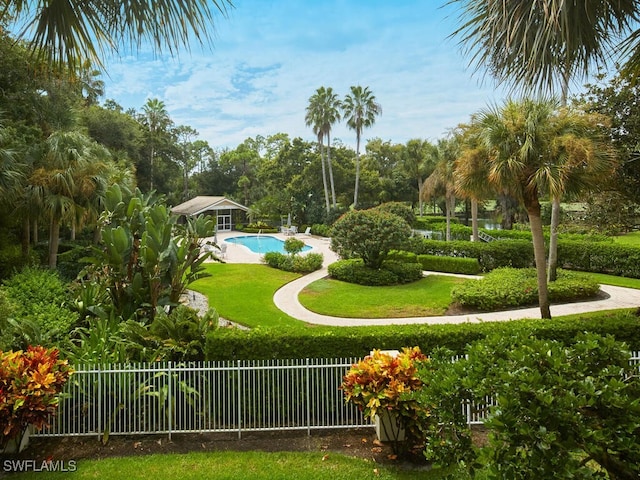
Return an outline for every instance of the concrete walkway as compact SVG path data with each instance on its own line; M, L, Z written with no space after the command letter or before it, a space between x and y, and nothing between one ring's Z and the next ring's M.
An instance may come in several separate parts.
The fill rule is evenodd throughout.
M434 324L518 320L516 319L540 318L540 312L538 307L498 312L444 316L379 319L365 318L350 318L332 317L311 312L300 304L298 298L299 294L307 285L328 275L326 266L337 260L336 254L330 250L328 239L302 235L296 236L312 247L312 252L322 253L324 257L324 265L322 269L306 275L283 286L275 293L273 300L276 306L285 313L294 318L312 324L331 326L399 325L414 324ZM604 299L550 306L552 316L575 314L614 309L640 307L640 290L604 285L600 288L608 297ZM240 245L228 243L226 262L235 263L260 263L260 255L251 253L249 249ZM238 236L242 233L219 234L219 242L231 236ZM274 236L285 239L280 233ZM425 272L429 274L442 274L437 272Z

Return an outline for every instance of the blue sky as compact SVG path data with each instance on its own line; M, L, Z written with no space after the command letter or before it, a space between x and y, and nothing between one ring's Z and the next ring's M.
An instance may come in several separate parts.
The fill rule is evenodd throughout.
M382 107L382 114L371 129L364 130L363 139L378 137L401 144L414 137L435 141L459 123L467 121L472 113L507 96L494 82L469 68L455 40L447 38L457 25L454 9L442 6L445 0L263 0L234 0L235 8L230 10L227 18L218 18L213 49L192 48L191 53L183 52L176 58L165 56L153 58L143 53L108 59L105 98L112 98L125 108L140 110L148 98L157 98L165 102L168 112L176 124L193 126L213 148L234 148L246 138L283 132L312 141L316 138L303 121L308 100L319 86L332 87L342 98L352 85L368 86ZM355 148L355 134L342 122L334 127L332 136Z

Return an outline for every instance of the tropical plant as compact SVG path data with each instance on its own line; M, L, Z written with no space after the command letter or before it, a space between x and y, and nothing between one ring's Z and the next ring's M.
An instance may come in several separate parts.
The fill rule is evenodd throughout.
M227 7L233 4L228 0L215 0L211 2L196 0L181 1L161 0L150 3L133 0L124 5L120 2L110 0L90 1L77 4L60 4L46 0L27 2L19 0L8 0L0 11L0 23L14 24L20 28L19 36L27 40L30 47L35 54L46 57L56 64L66 63L73 70L81 66L86 59L101 66L103 57L110 51L119 51L121 47L132 48L148 44L157 53L167 50L173 55L180 48L195 40L201 43L210 42L215 11L226 14Z
M47 349L41 346L31 346L25 351L16 351L0 352L0 447L4 448L8 442L15 439L20 440L28 427L32 426L38 431L49 425L49 420L56 410L58 405L60 392L72 372L67 361L59 359L59 353L57 349Z
M426 422L428 410L420 408L414 398L408 398L407 395L422 388L423 383L417 376L418 369L421 364L427 362L427 358L418 347L409 348L405 347L397 355L387 351L374 350L362 360L352 366L344 377L341 386L346 402L356 405L363 414L373 420L377 416L389 413L395 415L409 437L406 441L415 441L421 438L421 424ZM386 437L393 439L393 449L398 451L398 442L397 433L386 432ZM388 428L387 423L383 422L383 428Z
M356 135L356 167L354 197L353 207L357 209L358 203L358 199L360 175L360 145L362 132L364 128L371 127L375 122L375 116L382 114L382 108L376 101L375 97L367 86L363 89L360 85L350 87L350 93L346 95L342 104L343 114L349 128L355 131Z
M437 150L432 144L425 140L415 139L408 140L403 153L402 162L402 168L411 178L417 182L419 211L419 215L423 216L423 200L424 196L422 191L424 182L423 179L432 173L436 163L437 155Z
M156 155L157 145L159 141L159 136L169 128L173 123L168 113L164 102L156 98L152 99L148 99L143 108L142 124L148 129L149 141L149 190L153 192L154 186L153 176L154 174L154 162Z
M462 3L462 26L452 34L459 36L472 54L472 63L487 66L490 73L499 80L523 89L534 87L541 92L553 94L559 84L561 93L560 106L566 106L570 81L577 76L586 77L593 66L605 66L610 57L610 50L622 33L626 32L638 13L638 5L633 1L558 2L547 0L530 5L517 0L498 2L474 2L467 0L450 0L450 3ZM551 234L549 245L548 280L555 281L557 264L557 235L562 191L553 188L550 192L552 199ZM640 33L636 33L636 39L640 37Z
M336 221L333 227L331 237L331 249L344 259L355 258L362 258L366 266L373 269L379 269L389 252L393 249L400 249L403 244L409 237L411 233L411 228L402 218L390 213L374 209L367 210L355 210L347 212Z
M118 185L113 185L107 192L105 200L105 211L102 217L103 227L102 232L103 244L102 248L95 247L93 257L86 260L91 264L87 271L89 278L103 284L110 297L110 307L125 320L135 317L139 320L153 320L158 306L172 308L178 305L181 296L191 282L206 275L203 264L211 253L202 251L201 238L213 235L214 223L210 217L187 218L184 225L177 225L177 216L171 214L168 208L152 195L146 196L139 191L127 196Z
M582 188L595 181L606 172L610 172L613 164L610 152L601 139L598 125L592 123L594 119L575 112L557 111L558 105L555 100L535 100L526 99L519 101L509 100L502 106L484 110L474 118L480 143L489 155L488 160L490 165L487 180L498 190L507 192L521 203L527 211L532 234L536 266L538 274L538 289L541 314L543 318L550 318L546 270L546 260L539 195L543 191L563 192L567 188ZM558 157L562 162L553 162Z

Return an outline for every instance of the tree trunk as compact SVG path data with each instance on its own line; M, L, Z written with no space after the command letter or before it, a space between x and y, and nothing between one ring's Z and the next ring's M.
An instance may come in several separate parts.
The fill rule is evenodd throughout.
M60 224L58 219L52 216L49 232L49 249L48 253L49 257L49 269L55 269L57 265L57 256L59 241Z
M28 256L30 248L30 223L29 219L26 215L23 219L22 224L21 247L22 254L25 258Z
M332 203L333 208L336 208L337 204L336 201L335 186L333 174L332 169L331 157L330 136L330 132L327 135L327 160L329 175L331 191L331 195Z
M448 192L445 196L445 203L446 225L446 233L445 237L446 241L451 241L451 216L452 212L455 208L455 196Z
M546 252L542 225L540 204L537 197L537 192L531 192L525 199L525 204L529 219L532 235L537 277L539 305L542 319L551 319L550 307L547 284L546 269Z
M471 202L472 228L472 239L475 243L479 241L478 214L478 201L472 197Z
M358 198L359 185L360 171L360 159L359 155L360 141L360 136L357 132L356 157L356 163L355 182L354 197L353 208L357 210Z
M419 209L419 216L423 216L423 208L422 189L423 183L420 175L417 179L418 185L418 189Z
M330 203L326 171L324 156L324 151L323 144L321 139L319 139L319 145L321 158L321 162L323 181L324 192L325 196L326 208L327 213L331 212L330 211Z
M37 220L33 220L32 227L32 234L31 236L33 245L37 245L38 241L38 224Z
M560 201L559 197L554 197L552 202L551 225L549 249L549 262L547 274L547 281L552 282L556 280L557 276L557 255L558 233L558 227L560 219Z

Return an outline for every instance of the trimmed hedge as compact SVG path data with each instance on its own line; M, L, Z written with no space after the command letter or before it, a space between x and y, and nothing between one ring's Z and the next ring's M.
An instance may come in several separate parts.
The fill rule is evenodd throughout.
M480 264L477 258L455 257L447 257L432 255L418 255L418 261L422 266L423 270L432 271L451 273L468 274L475 275L481 272Z
M296 332L279 329L265 329L259 328L248 331L236 329L218 329L207 336L205 356L207 360L230 360L364 357L373 349L398 349L404 346L419 346L424 353L428 353L440 347L446 347L458 354L463 354L468 344L494 334L505 336L518 334L535 336L539 338L556 340L569 345L580 332L588 332L614 336L617 340L626 342L632 349L640 349L640 317L629 311L617 311L586 314L567 318L548 320L533 319L504 322L492 322L432 325L419 324L403 326L359 327L331 328L315 327Z
M634 278L640 278L640 248L632 246L609 243L601 243L578 241L559 241L558 246L558 264L568 269L579 270L597 273L603 273Z
M501 268L493 271L480 280L466 282L454 287L452 291L452 300L465 307L469 307L485 311L491 311L536 305L538 301L538 292L536 270L532 268L526 269ZM599 285L589 274L559 270L557 280L548 284L549 301L556 303L583 300L595 297L599 290Z
M264 262L271 267L286 271L301 273L309 273L318 270L322 267L323 259L323 255L319 253L309 253L305 255L289 255L278 252L266 252L263 257Z
M328 272L332 278L346 282L362 285L371 286L383 286L403 284L419 280L422 276L422 271L421 266L417 263L406 263L399 261L385 261L380 269L375 269L365 266L362 259L358 258L354 259L340 260L329 265Z

